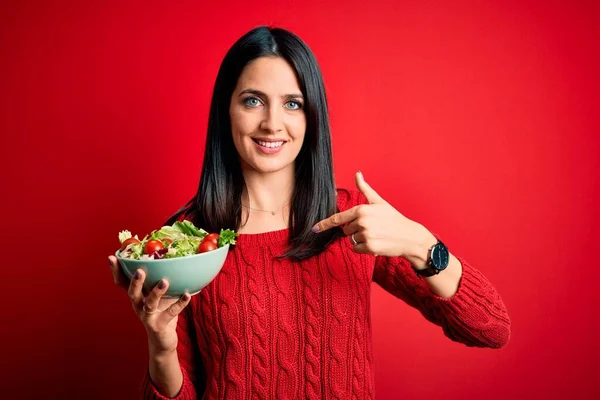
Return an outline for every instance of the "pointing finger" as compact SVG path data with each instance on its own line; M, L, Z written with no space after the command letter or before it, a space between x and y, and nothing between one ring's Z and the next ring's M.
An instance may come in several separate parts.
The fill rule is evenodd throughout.
M320 232L325 231L334 227L340 226L347 223L352 221L357 218L358 206L352 208L343 212L337 213L328 218L320 221L312 227L313 232Z

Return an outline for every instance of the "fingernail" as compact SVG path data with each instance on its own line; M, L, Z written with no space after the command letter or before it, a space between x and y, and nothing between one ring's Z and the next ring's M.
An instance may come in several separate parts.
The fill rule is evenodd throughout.
M141 274L138 269L137 271L136 269L136 271L133 276L134 280L137 280L141 278Z
M320 231L321 228L320 227L317 223L316 226L315 224L312 228L312 231L316 233Z
M158 288L162 290L166 285L165 281L163 280L161 280L158 285Z
M189 299L190 295L188 293L184 293L184 295L182 297L183 301L187 301Z

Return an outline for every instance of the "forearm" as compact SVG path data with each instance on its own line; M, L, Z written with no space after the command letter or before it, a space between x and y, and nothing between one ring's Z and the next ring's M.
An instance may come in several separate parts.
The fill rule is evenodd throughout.
M436 275L430 277L424 278L434 293L441 297L450 298L457 292L462 274L462 266L460 262L454 255L449 254L449 264L447 268ZM437 243L436 237L424 227L421 225L419 236L417 243L412 250L406 257L414 268L419 269L423 269L427 268L427 258L429 248Z
M510 321L506 308L494 287L484 275L469 264L462 258L450 255L449 266L437 275L422 279L411 269L426 269L428 249L437 242L437 237L420 225L416 225L410 234L412 244L406 247L399 257L383 257L376 259L373 279L387 291L402 299L412 306L420 310L428 320L442 326L445 334L453 340L471 346L498 348L504 346L510 338Z
M170 397L175 397L181 390L183 383L183 376L178 358L177 351L173 351L168 353L160 353L155 351L150 348L149 355L149 371L150 377L156 388L163 396Z

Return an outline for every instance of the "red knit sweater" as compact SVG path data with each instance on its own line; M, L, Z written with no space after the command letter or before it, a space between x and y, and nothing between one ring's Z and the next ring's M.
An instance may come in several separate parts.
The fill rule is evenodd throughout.
M432 292L425 281L416 276L407 260L401 257L377 257L354 253L349 239L341 238L334 242L321 254L301 262L275 260L274 256L284 253L289 235L288 230L256 234L241 234L236 246L229 254L222 270L212 283L195 296L179 317L177 329L179 340L177 349L183 375L183 385L177 399L219 399L374 399L374 391L370 302L372 281L419 311L430 321L441 326L446 337L470 346L499 347L509 341L510 321L500 296L485 277L459 257L463 272L458 292L450 299L440 298ZM366 201L361 192L339 190L338 203L341 211ZM141 387L144 398L166 399L156 390L147 372Z

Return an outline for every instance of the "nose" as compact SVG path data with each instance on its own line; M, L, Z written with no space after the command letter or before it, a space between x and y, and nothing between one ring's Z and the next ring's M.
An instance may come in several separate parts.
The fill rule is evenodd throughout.
M283 108L276 105L271 105L265 115L261 123L260 127L261 129L270 133L275 133L279 132L283 130Z

